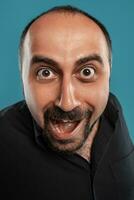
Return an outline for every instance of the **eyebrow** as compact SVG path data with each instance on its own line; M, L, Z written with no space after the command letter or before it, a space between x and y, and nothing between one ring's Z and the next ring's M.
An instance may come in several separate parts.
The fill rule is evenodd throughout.
M38 55L37 55L33 56L33 58L31 60L31 65L38 63L43 63L57 67L59 67L59 66L58 62L57 62L50 58L44 56Z
M99 62L102 66L104 65L103 60L101 56L97 54L91 54L91 55L78 59L75 64L77 66L84 64L86 64L86 63L91 61L95 61Z
M60 68L60 66L58 62L48 57L43 56L39 55L35 55L31 60L31 65L38 63L43 63L53 66L57 68ZM99 62L102 66L104 65L103 60L101 56L97 54L92 54L87 56L86 56L77 60L75 63L75 67L79 66L83 64L87 64L86 63L91 61L95 61Z

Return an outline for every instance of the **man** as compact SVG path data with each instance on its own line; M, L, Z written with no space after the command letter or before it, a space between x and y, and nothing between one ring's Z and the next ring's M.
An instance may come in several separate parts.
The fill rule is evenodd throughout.
M116 97L109 92L109 85L111 66L111 42L109 34L103 25L96 19L84 12L70 6L63 6L54 8L42 14L30 22L23 32L20 44L20 57L21 73L24 91L25 100L9 107L1 111L0 116L0 147L1 159L0 182L1 194L4 194L4 199L11 198L15 199L76 200L134 200L134 148L129 136L128 131L123 116L121 107Z

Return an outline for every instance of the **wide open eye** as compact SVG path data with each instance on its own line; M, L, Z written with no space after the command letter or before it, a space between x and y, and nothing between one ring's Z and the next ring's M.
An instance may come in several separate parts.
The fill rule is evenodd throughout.
M92 67L87 67L83 68L80 72L80 78L83 79L90 80L92 77L93 79L93 77L95 73L95 69Z
M39 69L37 72L37 79L39 80L43 80L48 79L46 80L51 79L55 78L55 74L54 74L53 70L47 67L46 67Z

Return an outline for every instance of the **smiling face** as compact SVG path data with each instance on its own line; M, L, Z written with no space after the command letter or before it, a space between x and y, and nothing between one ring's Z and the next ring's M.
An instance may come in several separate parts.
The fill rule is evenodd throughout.
M32 24L26 36L23 48L22 73L22 78L25 98L30 111L37 123L44 131L44 136L54 148L58 150L71 152L74 151L82 146L90 133L90 130L93 125L100 117L106 106L109 94L109 84L110 68L108 60L108 49L105 38L100 28L91 20L80 14L75 15L59 13L50 13L41 17Z

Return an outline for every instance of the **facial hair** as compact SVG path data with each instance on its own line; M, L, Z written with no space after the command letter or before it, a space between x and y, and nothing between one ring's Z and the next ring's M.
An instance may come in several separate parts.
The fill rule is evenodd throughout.
M90 109L82 110L81 108L77 107L75 108L71 111L66 112L64 111L60 108L56 106L49 108L44 112L44 123L43 136L45 144L50 148L55 151L64 154L72 154L82 147L90 133L93 127L97 120L91 125L90 123L90 119L92 115L92 111L88 110ZM64 120L71 120L72 122L76 121L80 121L82 120L85 119L85 126L82 135L82 137L77 144L74 144L74 140L72 138L70 139L66 139L58 140L55 138L53 136L49 128L50 121L53 120L57 121Z

